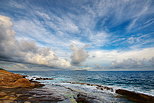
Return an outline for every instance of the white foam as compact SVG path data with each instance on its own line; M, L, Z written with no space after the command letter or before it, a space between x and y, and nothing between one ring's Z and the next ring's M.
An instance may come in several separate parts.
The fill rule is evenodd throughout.
M34 81L37 77L38 78L42 77L37 75L31 76L28 75L26 78L30 80L33 79Z

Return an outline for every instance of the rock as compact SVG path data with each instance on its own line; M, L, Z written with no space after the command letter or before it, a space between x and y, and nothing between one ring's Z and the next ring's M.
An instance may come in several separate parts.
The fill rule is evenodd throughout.
M152 96L147 95L143 94L130 91L121 89L116 90L116 94L117 92L118 94L126 96L127 99L134 101L138 103L154 103L154 97Z
M13 83L16 87L29 87L34 85L32 84L31 83L28 79L24 78L21 78L17 80Z
M7 95L5 92L0 92L0 97L3 97Z
M73 98L68 99L70 100L70 103L77 103L77 101Z
M35 88L45 86L45 85L40 83L36 81L31 81L31 83L36 84L34 86Z
M97 89L104 90L108 90L112 92L114 92L113 88L105 86L93 84L85 83L73 82L68 82L66 83L77 84L85 85L92 86L96 86Z
M12 83L15 88L21 87L24 88L31 87L35 87L35 83L30 82L28 79L24 78L21 78L19 79L13 83Z
M53 78L43 78L39 77L41 78L37 78L34 80L53 80Z
M23 103L30 103L32 102L26 101Z
M22 75L24 79L25 78L29 76L26 75Z
M114 92L113 88L105 86L97 85L97 87L95 88L102 90L108 90L112 92Z
M19 74L12 73L5 70L0 70L0 88L31 88L43 86L43 85L38 82L36 82L32 81L32 82L25 78L23 77L26 77Z
M18 74L12 73L4 70L0 70L0 85L5 85L7 83L11 82L15 82L17 79L22 78L23 78L23 76Z
M75 99L77 103L101 103L99 102L98 102L97 98L94 97L84 93L79 93Z

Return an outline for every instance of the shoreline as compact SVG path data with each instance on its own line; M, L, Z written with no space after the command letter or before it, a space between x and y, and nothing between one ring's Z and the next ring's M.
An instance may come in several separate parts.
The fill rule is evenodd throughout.
M29 80L30 83L35 84L39 83L40 86L27 87L23 87L20 85L21 87L6 88L2 88L0 85L0 100L4 102L9 102L13 101L16 102L20 102L18 103L25 101L23 102L34 103L32 102L37 101L40 103L43 101L51 102L55 102L59 103L61 101L74 101L74 103L79 103L77 102L86 103L93 103L93 102L96 98L89 96L86 94L81 92L75 91L73 89L65 87L66 91L68 91L68 90L73 93L73 97L72 95L71 99L64 96L60 96L54 95L53 94L55 91L48 92L47 88L43 87L44 85L39 82L38 81L39 80L54 80L54 78L47 78L39 77L35 77L35 79ZM147 95L142 93L138 93L131 91L123 89L117 89L110 87L101 85L85 83L77 82L66 82L72 84L76 84L94 87L99 90L104 91L106 90L117 94L117 98L122 98L127 99L134 102L147 103L153 103L154 101L154 96ZM57 87L52 87L52 89L57 89ZM27 76L22 75L22 78L24 78ZM20 74L16 74L14 75L18 75ZM57 93L54 94L58 94L58 91ZM21 79L20 77L19 79ZM36 81L34 80L38 80Z

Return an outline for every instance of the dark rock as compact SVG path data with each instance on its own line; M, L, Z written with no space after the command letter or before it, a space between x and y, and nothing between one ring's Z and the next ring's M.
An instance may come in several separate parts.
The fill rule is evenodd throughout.
M117 89L119 90L116 90L116 93L126 96L127 99L134 101L138 103L154 103L154 97L152 96L147 95L143 94L130 91L121 89Z
M97 87L95 88L102 90L110 90L108 91L114 92L113 89L113 88L105 86L97 85Z
M85 83L73 82L68 82L66 83L77 84L85 85L92 86L96 86L97 89L104 90L108 90L112 92L114 92L113 88L105 86L93 84Z
M41 82L34 81L32 81L30 82L35 84L34 88L35 87L36 88L45 86L46 85L39 83Z
M26 75L22 75L24 79L25 78L29 76Z
M39 77L41 78L37 78L34 80L53 80L53 78L43 78Z
M89 100L91 99L85 95L79 93L77 96L77 98L75 99L77 103L91 103L93 102Z

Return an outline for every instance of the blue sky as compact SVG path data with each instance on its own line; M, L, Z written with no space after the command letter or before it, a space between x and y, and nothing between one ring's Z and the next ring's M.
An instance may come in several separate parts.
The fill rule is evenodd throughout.
M92 70L153 70L154 54L152 53L154 50L154 4L153 0L142 0L142 2L139 0L73 0L9 0L0 0L0 14L3 18L7 17L12 24L9 28L14 32L15 32L14 41L19 42L24 40L26 43L22 43L28 48L21 49L22 45L19 50L18 49L19 54L23 54L28 56L37 54L31 51L36 51L27 46L34 44L36 48L49 48L48 52L52 52L60 61L55 61L58 62L64 61L72 68L85 67ZM38 60L38 62L34 62L34 59L21 56L17 59L12 56L11 60L16 61L22 60L25 62L50 66L53 67L57 67L57 66L49 65L52 61L54 56L49 60L46 55L45 60ZM44 52L39 53L36 57L44 55ZM2 51L0 55L6 55L6 51ZM17 46L16 42L13 46ZM132 66L128 66L131 62ZM27 45L27 41L31 41L28 43ZM43 62L48 62L47 64Z

